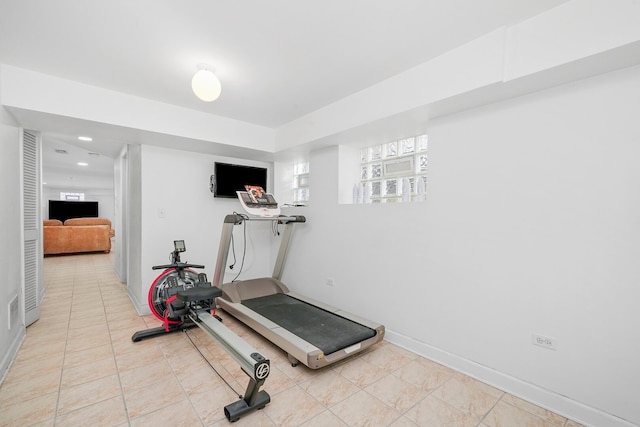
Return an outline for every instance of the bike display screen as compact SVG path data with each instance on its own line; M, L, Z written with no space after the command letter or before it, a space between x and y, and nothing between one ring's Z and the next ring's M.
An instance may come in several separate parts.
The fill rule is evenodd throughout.
M175 240L174 243L174 248L176 252L182 252L186 251L184 240Z

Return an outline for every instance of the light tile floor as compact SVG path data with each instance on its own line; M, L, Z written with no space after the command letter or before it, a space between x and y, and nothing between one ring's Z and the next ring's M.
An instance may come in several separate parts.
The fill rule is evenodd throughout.
M112 255L100 254L45 257L44 268L46 295L42 305L40 320L28 328L26 338L0 389L0 426L228 426L222 407L236 400L246 387L247 379L238 366L215 341L199 329L192 329L189 334L211 363L235 389L235 394L207 364L182 332L133 343L131 337L133 332L160 325L152 316L138 316L128 298L125 285L120 284L113 271ZM264 409L242 417L235 426L382 426L577 427L576 423L386 342L348 360L315 372L301 365L292 368L283 352L223 312L224 323L271 360L272 370L263 388L270 394L272 401Z

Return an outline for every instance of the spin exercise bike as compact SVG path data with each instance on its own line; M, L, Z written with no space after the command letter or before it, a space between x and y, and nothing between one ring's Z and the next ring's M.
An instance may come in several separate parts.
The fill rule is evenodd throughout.
M164 270L154 281L149 289L148 300L149 306L154 316L163 322L163 326L135 332L132 337L132 341L136 342L163 334L186 330L197 325L214 339L240 364L241 368L250 378L244 396L237 401L225 406L224 411L226 418L232 422L236 421L242 416L254 410L264 408L270 401L270 395L265 391L260 389L270 372L270 361L262 355L254 348L222 324L222 319L216 315L216 299L223 293L220 289L211 285L207 280L206 274L194 272L193 268L204 268L203 265L190 264L181 262L179 253L186 252L184 240L175 240L174 250L171 254L171 264L152 266L154 270Z

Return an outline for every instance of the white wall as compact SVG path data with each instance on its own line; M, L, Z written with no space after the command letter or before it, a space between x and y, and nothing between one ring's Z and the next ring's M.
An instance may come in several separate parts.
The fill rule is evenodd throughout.
M127 260L128 258L127 247L124 240L127 235L127 202L128 170L127 166L128 146L124 146L118 156L114 161L114 207L115 215L112 223L116 232L112 248L115 252L114 268L119 279L123 283L127 281Z
M12 117L4 108L0 106L0 146L2 150L0 161L0 195L3 201L0 205L0 238L3 243L0 247L0 257L5 263L0 281L0 382L2 382L25 336L24 314L22 308L24 304L22 290L24 281L23 274L23 252L24 244L22 238L23 221L19 207L22 201L21 190L21 167L22 163L20 130ZM20 308L19 321L12 325L8 325L9 313L9 304L18 295L20 299L19 304ZM0 94L0 105L2 105L2 99Z
M139 311L142 311L146 301L146 294L142 286L142 273L143 269L142 262L143 241L142 240L142 227L144 222L142 212L142 146L132 144L128 146L126 161L127 177L127 186L125 207L126 211L126 234L124 242L128 256L126 264L126 274L127 290L130 297Z
M2 276L0 280L0 382L3 379L25 335L24 316L22 309L19 314L19 321L8 327L9 302L18 295L22 298L23 277L22 272L22 226L21 209L16 209L21 203L21 145L19 128L12 124L10 117L5 115L4 108L0 107L0 144L3 153L0 157L0 193L3 201L0 205L0 236L0 257L3 261ZM24 301L19 301L19 306L23 306Z
M142 147L141 207L140 266L141 272L140 281L130 278L128 285L131 293L135 294L134 302L140 312L149 312L146 297L150 285L160 272L150 269L155 265L169 264L170 253L173 249L173 240L185 240L187 250L182 256L182 261L205 265L204 271L212 281L224 217L236 211L243 212L238 199L214 198L209 189L209 178L213 171L215 161L219 161L272 168L269 163L242 160L191 152L146 146ZM273 239L270 224L253 222L247 224L247 249L242 278L270 275L273 267L270 249ZM234 230L237 265L226 276L226 281L232 280L239 270L243 251L243 226L236 226ZM234 259L230 253L229 263Z
M283 280L291 289L386 324L389 339L590 425L626 425L621 419L640 425L640 408L637 404L637 383L640 376L640 342L635 331L640 319L637 303L640 298L640 194L636 188L640 179L640 133L636 114L640 109L640 68L631 68L442 118L430 123L430 138L427 201L423 203L383 205L338 205L337 189L338 146L311 152L311 206L296 212L306 214L309 222L297 228ZM532 344L532 332L557 339L555 352ZM334 278L334 287L325 286L328 277Z

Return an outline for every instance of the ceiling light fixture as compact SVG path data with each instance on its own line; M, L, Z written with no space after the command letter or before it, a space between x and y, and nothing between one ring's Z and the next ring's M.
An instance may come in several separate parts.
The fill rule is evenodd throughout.
M84 162L78 162L77 165L80 166L88 166L88 163Z
M202 64L197 65L198 70L192 80L192 90L197 97L203 101L207 102L211 102L217 99L221 93L221 85L219 80L215 74L213 68L206 64Z
M91 137L83 136L79 136L78 139L82 141L91 142L93 139Z

